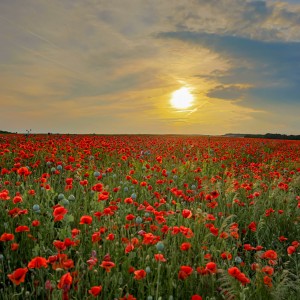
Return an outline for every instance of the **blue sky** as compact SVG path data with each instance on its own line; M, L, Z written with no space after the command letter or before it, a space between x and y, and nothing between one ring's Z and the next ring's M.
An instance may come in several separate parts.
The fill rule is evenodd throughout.
M255 133L275 133L300 134L300 5L300 1L191 0L187 1L139 0L62 0L2 0L0 4L0 100L1 108L0 129L21 132L31 129L36 132L87 133L153 133L222 134L230 132ZM194 99L191 107L180 109L171 105L172 94L183 87L188 88Z

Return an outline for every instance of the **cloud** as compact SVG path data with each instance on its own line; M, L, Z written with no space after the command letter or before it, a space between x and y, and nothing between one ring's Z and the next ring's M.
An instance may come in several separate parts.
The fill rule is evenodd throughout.
M211 73L207 78L214 79L222 84L209 91L208 96L226 99L232 99L244 96L263 99L262 106L269 102L269 106L275 103L280 103L284 102L291 105L299 103L300 85L299 87L300 69L300 42L261 41L242 37L190 32L165 32L159 34L157 38L180 40L190 44L198 45L209 49L230 61L231 69L224 72ZM245 88L237 87L235 84L245 84ZM231 88L222 85L231 84ZM259 107L259 102L255 104ZM233 81L235 85L232 86Z
M226 99L232 100L241 99L245 93L245 89L247 89L247 87L231 85L229 86L220 85L218 86L208 92L207 96L211 98L215 98Z

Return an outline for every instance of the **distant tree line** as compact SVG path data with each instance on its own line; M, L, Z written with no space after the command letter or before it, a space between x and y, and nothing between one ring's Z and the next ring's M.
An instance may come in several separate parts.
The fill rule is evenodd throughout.
M11 134L11 132L0 130L0 134Z
M300 135L295 135L277 134L270 133L262 134L235 134L232 133L224 135L230 137L235 137L252 138L256 138L271 139L290 140L300 140Z

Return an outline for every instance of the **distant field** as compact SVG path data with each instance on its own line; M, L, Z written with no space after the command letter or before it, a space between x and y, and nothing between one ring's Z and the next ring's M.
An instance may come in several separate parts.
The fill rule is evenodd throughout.
M81 135L8 135L2 134L0 141L0 299L164 299L300 299L300 239L300 141L294 141L246 138L182 136L121 135L117 136Z

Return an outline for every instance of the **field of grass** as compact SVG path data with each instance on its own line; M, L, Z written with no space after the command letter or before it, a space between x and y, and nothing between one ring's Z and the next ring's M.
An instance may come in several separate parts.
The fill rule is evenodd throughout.
M82 135L20 135L0 135L0 299L160 299L164 300L179 299L300 299L300 269L300 141L290 141L237 138L174 136L112 136Z

